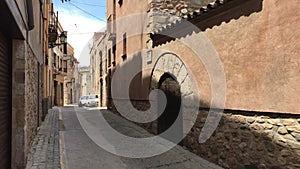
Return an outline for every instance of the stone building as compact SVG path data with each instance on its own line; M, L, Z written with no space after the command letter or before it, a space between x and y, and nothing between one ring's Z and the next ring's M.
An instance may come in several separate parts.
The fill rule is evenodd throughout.
M100 93L100 58L99 54L100 52L98 48L98 44L101 38L103 38L104 34L104 32L95 32L93 38L93 42L92 46L90 50L90 66L91 84L91 93L98 94Z
M90 69L89 67L85 66L86 67L81 67L80 66L79 71L81 78L81 96L86 95L92 94L91 93L91 84Z
M0 2L0 19L1 23L0 30L0 101L0 143L1 147L0 154L0 168L6 169L11 168L25 169L27 157L33 142L33 139L37 132L37 128L40 124L41 120L42 104L41 86L42 76L43 55L44 35L44 22L42 14L44 8L44 4L37 0L29 0L25 1L17 0L5 0Z
M91 86L92 90L91 93L94 93L99 95L99 106L102 107L106 107L106 97L107 93L106 86L106 81L105 79L107 75L106 73L107 65L107 41L108 43L107 37L108 37L106 33L104 32L94 33L94 39L90 54L90 60Z
M116 93L123 93L124 85L130 82L129 90L131 103L139 110L143 110L149 107L148 95L152 89L162 89L169 99L163 114L157 120L142 125L155 134L163 133L178 119L181 130L173 133L175 135L187 135L181 143L189 150L210 161L227 168L298 168L300 161L300 129L300 106L297 101L300 95L300 90L298 86L300 82L299 58L300 48L299 40L300 32L296 30L300 24L298 0L293 0L286 3L279 0L268 1L256 0L220 0L194 1L190 0L180 1L163 1L151 0L147 1L107 1L107 16L109 25L107 29L109 34L115 42L115 63L117 68L121 68L124 76L118 76L116 87ZM181 105L181 107L188 107L189 100L199 102L199 112L176 112L173 105ZM124 100L123 96L111 96L109 91L108 102L110 109L116 110L112 101ZM143 71L131 79L126 75L134 66ZM115 70L108 67L108 90ZM143 13L138 17L143 19L130 20L131 25L126 18L137 13ZM215 121L219 122L217 128L211 132L202 132L209 127L213 128ZM187 134L185 127L192 122L193 125ZM224 97L223 101L214 102L216 98ZM138 35L131 30L142 32ZM199 136L204 139L199 143ZM198 91L192 90L198 87ZM132 9L133 4L137 7Z
M43 10L43 14L45 18L47 18L43 25L45 29L44 30L44 37L43 39L44 43L43 50L44 62L42 66L43 67L43 71L42 96L42 108L43 112L42 117L43 119L45 117L49 109L53 106L53 101L52 103L53 97L53 87L52 62L52 58L49 52L49 46L48 37L50 20L54 20L56 18L52 18L54 17L53 4L50 0L49 3L44 3Z
M135 17L134 14L145 13L147 10L148 5L147 1L131 0L133 1L121 1L114 0L110 1L107 1L107 34L108 38L107 47L107 58L106 62L107 66L107 75L105 80L107 88L107 107L113 108L112 96L111 91L111 83L113 76L115 70L117 66L121 66L126 62L134 59L139 62L135 66L139 67L142 71L142 60L140 59L142 54L140 51L147 48L147 44L146 43L149 39L149 35L144 32L144 35L142 28L145 26L143 22L144 17ZM141 84L143 84L142 74L140 72L135 78L132 83L131 89L130 95L132 100L142 100L143 95L147 95L148 90L142 90ZM126 76L122 76L124 77L120 77L119 82L126 81ZM142 33L139 35L130 35L130 32L137 32ZM122 83L118 83L120 84L119 88L122 89L123 88ZM118 100L122 100L125 98L113 98ZM135 8L131 8L132 4L135 4ZM127 58L130 56L132 58ZM124 74L126 71L124 69Z
M66 76L64 78L64 105L70 104L74 103L73 100L75 88L75 79L74 75L75 75L76 66L78 66L78 62L76 58L74 56L74 51L73 47L69 44L67 44L67 54L64 55L63 60L63 72L67 73L66 74Z
M48 53L50 58L51 58L52 73L53 79L53 86L50 86L50 90L52 90L52 94L53 96L52 101L53 105L58 106L63 106L65 102L65 95L64 97L65 89L65 80L69 82L67 78L66 80L65 78L68 74L68 63L73 57L74 59L74 50L72 46L66 42L67 35L67 31L64 31L64 30L61 25L56 14L55 13L51 13L52 15L49 26L49 39L49 49ZM66 96L68 98L69 96L70 95ZM50 40L55 39L52 41ZM65 38L60 38L63 37Z
M108 64L108 53L107 49L108 39L108 35L109 34L105 33L98 43L99 55L100 62L99 67L100 81L99 79L100 87L100 93L99 98L100 102L99 106L102 107L107 107L107 76L108 68L107 70Z
M74 80L72 84L73 84L73 91L72 89L73 93L71 94L73 94L72 99L73 99L72 103L78 103L79 99L81 95L81 74L79 72L79 63L77 59L75 63L74 61L74 77L73 75Z
M44 15L47 20L44 25L45 25L45 33L47 37L44 39L45 43L44 50L45 52L43 69L44 67L43 80L43 115L45 116L48 110L55 105L57 106L61 106L72 103L73 91L73 82L72 80L74 72L75 66L79 64L77 64L77 60L74 56L74 50L72 46L67 42L67 31L64 31L59 21L58 16L54 10L52 1L48 1L50 2L45 4L45 9Z

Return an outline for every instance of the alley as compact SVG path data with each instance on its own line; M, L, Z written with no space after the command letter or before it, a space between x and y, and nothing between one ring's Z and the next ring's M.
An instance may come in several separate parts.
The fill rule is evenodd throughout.
M60 130L62 166L61 168L72 169L83 169L85 168L92 169L149 169L153 168L164 169L197 169L220 168L178 146L163 154L154 157L137 159L121 157L112 154L101 148L90 139L82 127L77 117L80 114L88 114L90 122L101 126L97 121L99 110L93 109L75 107L65 107L59 108L60 112ZM100 110L100 112L105 118L115 129L119 129L128 134L132 133L137 134L139 133L144 136L148 134L146 131L139 127L118 116L107 110Z

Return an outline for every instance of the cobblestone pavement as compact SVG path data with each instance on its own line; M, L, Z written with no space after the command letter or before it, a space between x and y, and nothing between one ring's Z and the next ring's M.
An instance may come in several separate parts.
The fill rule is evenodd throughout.
M28 158L26 169L60 169L60 163L59 130L59 122L58 117L59 115L57 107L53 109L49 110L47 115L39 130L32 147L31 152Z
M70 107L55 108L49 111L49 112L41 126L39 131L34 141L34 145L29 156L26 169L110 169L221 169L221 167L215 165L195 155L179 146L175 147L163 154L148 158L136 159L121 157L117 156L106 151L98 146L90 139L82 128L77 118L77 113L89 114L91 123L97 123L97 114L98 110L87 108L80 108L72 106ZM106 110L101 110L101 112L109 123L124 134L135 136L150 136L147 132L138 126Z
M222 168L211 163L188 151L179 146L177 146L162 154L153 157L136 159L117 156L106 151L93 142L82 128L77 117L82 115L86 117L88 123L95 124L95 129L102 127L97 118L99 111L91 108L81 108L74 106L76 107L64 107L60 108L62 121L61 126L61 140L62 144L61 150L63 153L63 168L68 169L220 169ZM100 112L111 126L123 134L134 136L149 136L149 133L140 127L118 116L107 110L101 110ZM109 135L110 133L105 130L101 130L103 135Z

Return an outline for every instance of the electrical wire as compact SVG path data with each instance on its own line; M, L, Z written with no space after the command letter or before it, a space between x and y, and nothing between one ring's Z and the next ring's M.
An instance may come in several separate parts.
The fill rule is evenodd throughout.
M88 3L84 3L76 1L71 1L74 2L77 4L79 4L91 6L105 7L107 7L105 5L95 4Z
M68 3L76 8L89 15L97 19L106 23L106 20L100 18L92 14L81 8L77 6L71 2L69 1Z

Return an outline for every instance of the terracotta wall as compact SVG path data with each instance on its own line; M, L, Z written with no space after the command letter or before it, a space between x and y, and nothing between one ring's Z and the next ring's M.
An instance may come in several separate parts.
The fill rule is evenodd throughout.
M293 0L288 3L278 0L272 1L264 0L262 6L262 12L254 13L249 16L242 16L238 19L233 19L228 23L223 22L221 25L207 29L204 33L218 53L223 64L226 80L226 109L245 110L270 112L293 113L299 113L300 108L297 101L300 95L300 89L297 87L300 82L300 72L298 55L300 51L300 42L298 41L300 34L297 28L300 24L298 5L299 1ZM211 96L209 78L203 64L198 60L192 58L198 58L187 46L182 43L183 40L187 40L193 44L197 44L196 35L194 32L192 36L188 36L183 39L169 42L158 47L158 48L170 51L178 55L186 64L191 70L197 80L203 102L209 103Z

